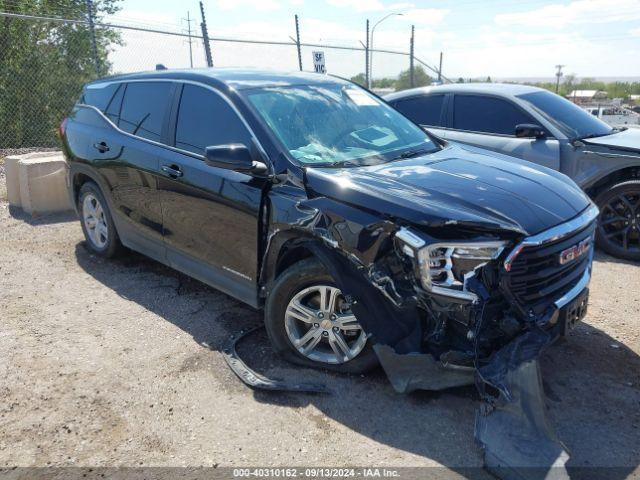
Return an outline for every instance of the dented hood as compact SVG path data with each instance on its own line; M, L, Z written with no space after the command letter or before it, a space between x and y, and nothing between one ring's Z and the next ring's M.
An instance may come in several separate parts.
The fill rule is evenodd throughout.
M627 150L636 153L640 153L640 129L629 128L609 135L588 139L584 139L583 142L593 145L605 146L614 149L618 149Z
M529 235L540 232L574 217L588 206L590 201L569 178L557 172L514 158L472 147L454 145L433 154L371 166L340 168L308 168L306 172L306 185L311 194L325 196L421 225L432 226L463 224L484 229L506 229Z

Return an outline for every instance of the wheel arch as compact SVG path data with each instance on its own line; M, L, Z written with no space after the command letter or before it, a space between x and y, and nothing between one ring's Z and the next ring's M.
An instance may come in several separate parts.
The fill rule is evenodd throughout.
M104 178L88 165L80 164L71 164L69 172L69 195L74 207L77 207L78 196L80 189L84 183L91 181L97 185L105 199L110 209L113 211L113 205L110 193L110 189Z
M276 278L280 275L288 268L298 262L315 256L310 246L310 242L320 243L318 239L313 236L308 232L303 230L294 229L280 232L271 237L266 252L260 277L260 281L263 286L262 290L265 297Z
M590 198L594 199L601 193L609 187L621 182L628 180L640 180L640 164L618 169L608 173L594 182L589 186L585 188L585 191Z

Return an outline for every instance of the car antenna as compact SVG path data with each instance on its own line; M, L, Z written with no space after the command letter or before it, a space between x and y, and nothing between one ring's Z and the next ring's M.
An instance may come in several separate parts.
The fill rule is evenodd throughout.
M156 64L155 70L157 71L162 70L167 70L167 67L165 65L158 63L160 64Z

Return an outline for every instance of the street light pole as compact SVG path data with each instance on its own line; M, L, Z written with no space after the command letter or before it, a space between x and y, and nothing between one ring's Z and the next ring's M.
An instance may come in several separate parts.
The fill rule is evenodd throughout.
M394 16L403 16L403 13L389 13L378 21L374 25L371 30L371 37L369 49L370 53L369 65L368 86L367 84L368 89L371 89L372 79L372 62L374 45L373 41L375 29L378 25L388 18Z

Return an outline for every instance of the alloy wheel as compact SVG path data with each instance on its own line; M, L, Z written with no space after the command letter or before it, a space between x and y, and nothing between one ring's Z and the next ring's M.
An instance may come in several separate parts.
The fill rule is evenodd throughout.
M323 363L332 364L344 363L356 357L366 345L367 337L338 288L326 285L316 285L304 289L299 292L290 300L285 313L285 329L290 341L299 353L312 360Z
M601 210L598 227L602 238L611 244L630 253L640 252L640 192L625 192L617 195L608 200L606 204L601 205Z
M91 242L99 249L105 248L108 241L109 234L107 222L105 216L104 210L99 200L93 194L89 193L83 198L82 209L83 220L87 234Z

